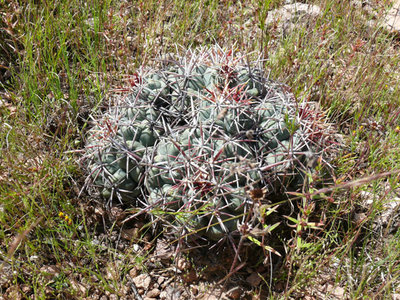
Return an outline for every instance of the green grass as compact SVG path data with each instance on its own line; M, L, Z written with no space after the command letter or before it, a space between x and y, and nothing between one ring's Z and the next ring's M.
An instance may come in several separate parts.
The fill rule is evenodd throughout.
M15 272L5 284L0 285L0 294L20 293L26 297L48 298L61 296L81 298L92 294L119 293L126 280L122 280L132 267L139 267L148 259L148 250L136 254L129 246L120 251L112 237L119 233L116 225L103 232L101 213L96 212L87 196L79 194L84 176L79 163L79 150L83 145L88 114L102 108L105 99L122 88L129 87L129 78L140 65L154 66L159 55L187 48L218 43L228 48L234 46L243 53L263 54L270 77L288 84L298 99L317 101L326 112L327 117L345 137L342 151L335 160L335 184L351 181L400 168L399 140L400 74L399 37L380 28L366 26L372 17L347 1L327 0L311 1L321 7L322 14L309 25L301 23L285 35L281 35L278 28L268 27L262 22L268 12L285 1L254 1L179 0L145 1L94 0L86 5L79 1L13 1L0 1L0 123L0 268L6 269L6 261ZM312 292L322 285L317 279L328 275L330 284L342 287L346 296L353 299L381 297L390 298L400 285L400 256L399 231L390 233L385 226L378 232L374 229L385 204L399 196L399 174L394 174L315 197L317 205L308 212L306 206L298 215L305 220L323 219L322 230L314 230L310 224L295 230L281 271L274 281L270 296L288 298ZM362 208L362 192L368 192L374 200L372 205ZM378 14L390 3L382 1L370 1ZM354 222L354 214L364 213L363 221ZM145 234L141 233L132 243L141 243ZM54 266L59 270L48 275L48 266ZM71 222L59 216L60 211L69 216ZM75 282L81 283L86 288L80 291ZM107 275L106 268L113 268L112 275ZM299 247L298 238L305 242ZM396 223L396 215L389 218Z

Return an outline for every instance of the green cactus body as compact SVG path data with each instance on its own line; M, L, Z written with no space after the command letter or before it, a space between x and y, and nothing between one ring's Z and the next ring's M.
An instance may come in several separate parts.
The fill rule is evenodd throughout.
M210 56L194 52L191 59L181 61L141 76L139 82L130 96L122 98L121 102L107 112L89 132L86 153L90 177L95 185L100 187L102 196L110 201L118 200L126 204L137 204L136 199L142 197L140 202L159 210L176 211L176 221L189 233L205 227L209 228L198 232L215 241L237 229L238 225L251 202L246 191L252 188L264 188L272 192L281 175L296 173L295 178L302 178L302 173L296 168L296 162L303 160L293 152L312 151L304 140L303 128L296 113L296 104L291 96L287 96L280 88L278 84L264 78L261 70L253 68L242 61L233 59L225 65L224 59L211 59L214 50L208 49ZM300 124L295 132L290 130L292 124Z

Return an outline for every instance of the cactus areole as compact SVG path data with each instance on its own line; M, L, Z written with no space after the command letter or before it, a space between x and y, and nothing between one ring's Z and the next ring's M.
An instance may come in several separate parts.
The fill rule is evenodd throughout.
M252 190L262 189L266 195L284 192L288 187L301 183L307 153L314 151L309 132L299 113L299 106L292 94L282 85L267 79L261 69L245 63L246 59L215 47L215 48L190 51L178 59L165 61L160 69L143 72L134 76L132 93L117 100L108 111L97 117L94 125L88 133L85 155L86 166L89 173L88 182L98 187L104 200L140 207L151 216L164 214L169 223L181 236L196 234L215 241L229 234L236 233L254 201L250 195Z

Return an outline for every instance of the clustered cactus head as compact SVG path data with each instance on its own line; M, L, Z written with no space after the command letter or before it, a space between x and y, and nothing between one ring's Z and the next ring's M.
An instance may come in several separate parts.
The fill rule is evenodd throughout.
M309 116L285 87L266 78L262 70L255 65L247 63L245 57L215 47L190 51L178 59L164 60L160 69L144 71L136 75L132 94L119 99L108 111L95 120L95 124L88 134L85 157L89 174L88 183L97 186L105 200L139 207L148 214L159 217L161 213L165 215L164 221L180 235L193 234L202 235L212 240L218 240L228 234L238 233L238 225L245 220L253 201L249 195L249 190L262 189L267 195L281 193L302 183L307 161L307 153L318 151L318 132L310 126Z

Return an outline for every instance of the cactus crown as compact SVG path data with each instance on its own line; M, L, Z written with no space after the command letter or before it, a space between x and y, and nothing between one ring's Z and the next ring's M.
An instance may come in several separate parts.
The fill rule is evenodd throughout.
M303 171L307 162L306 153L319 150L315 141L316 133L309 125L305 112L285 86L265 78L261 68L247 63L244 57L215 47L191 51L177 60L165 61L161 69L136 74L132 94L118 100L107 112L96 118L95 125L88 133L85 156L89 173L88 182L98 186L104 199L142 207L144 211L154 216L162 212L170 217L163 218L180 235L194 232L215 241L228 234L238 232L238 225L244 220L253 202L252 191L263 191L261 198L268 194L284 192L288 187L303 183Z

